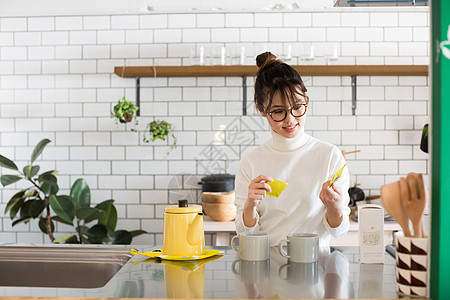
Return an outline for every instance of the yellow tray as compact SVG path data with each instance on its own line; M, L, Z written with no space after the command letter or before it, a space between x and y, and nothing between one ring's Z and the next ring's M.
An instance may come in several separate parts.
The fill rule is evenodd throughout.
M148 258L142 261L134 261L133 260L132 265L148 263L153 264L161 264L179 267L184 270L189 271L194 271L200 267L201 266L209 262L219 259L224 256L220 255L216 255L214 256L199 260L193 260L189 261L185 260L181 261L171 260L165 260L158 258Z
M210 257L216 255L223 255L225 251L215 250L205 250L205 253L202 255L183 256L167 255L162 254L161 249L154 250L149 252L140 252L135 249L131 249L131 254L136 255L140 255L149 257L153 258L157 258L169 260L177 260L181 261L188 260L198 260Z

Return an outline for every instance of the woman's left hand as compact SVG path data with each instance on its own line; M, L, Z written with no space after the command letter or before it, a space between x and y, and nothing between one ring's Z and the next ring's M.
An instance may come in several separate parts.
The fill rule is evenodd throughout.
M342 191L333 184L330 188L329 186L330 182L329 180L322 184L322 188L320 192L319 197L325 206L326 210L327 221L331 227L335 227L339 226L341 222L343 217L342 208Z

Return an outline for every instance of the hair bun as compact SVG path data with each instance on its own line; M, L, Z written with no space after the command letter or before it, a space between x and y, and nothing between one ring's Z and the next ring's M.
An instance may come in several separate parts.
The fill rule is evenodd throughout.
M259 68L257 74L258 74L272 65L279 65L283 62L279 61L275 55L268 51L258 55L256 58L256 64Z

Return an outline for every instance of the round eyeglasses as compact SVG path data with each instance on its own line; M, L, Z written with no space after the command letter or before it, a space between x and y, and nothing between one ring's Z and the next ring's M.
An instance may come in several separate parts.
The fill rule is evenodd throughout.
M307 104L303 102L303 104L296 105L287 110L285 109L278 108L268 113L272 119L272 120L276 122L280 122L284 120L287 116L288 111L290 112L292 116L296 118L301 117L306 113L307 108Z

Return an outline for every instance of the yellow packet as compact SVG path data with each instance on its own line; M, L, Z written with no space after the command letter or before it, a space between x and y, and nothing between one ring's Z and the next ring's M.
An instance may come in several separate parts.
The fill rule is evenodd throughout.
M267 182L267 184L271 187L272 191L269 193L266 194L269 196L270 196L278 198L287 186L289 184L275 179L271 182Z
M345 163L344 166L341 167L333 176L330 181L329 187L331 187L334 182L335 181L339 178L341 177L342 173L343 170L346 165Z

